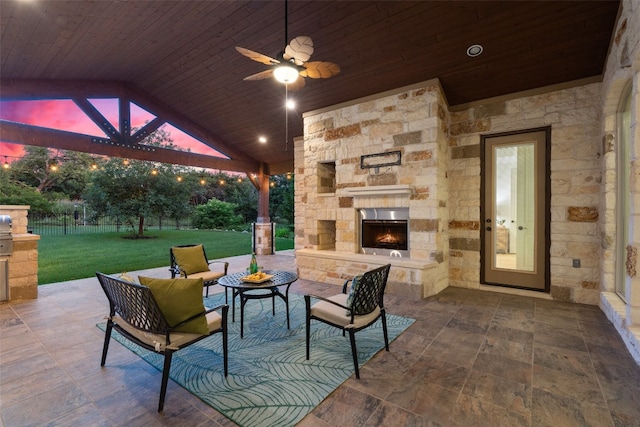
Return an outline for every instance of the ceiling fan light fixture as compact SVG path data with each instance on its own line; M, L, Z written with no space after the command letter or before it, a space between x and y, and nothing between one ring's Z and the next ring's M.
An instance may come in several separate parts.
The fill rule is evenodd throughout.
M299 75L298 69L293 66L289 64L283 64L276 67L273 71L274 78L279 82L286 84L290 84L295 82Z

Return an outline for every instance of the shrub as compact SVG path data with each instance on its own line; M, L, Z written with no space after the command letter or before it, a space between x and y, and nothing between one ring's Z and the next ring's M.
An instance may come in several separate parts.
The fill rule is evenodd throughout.
M20 182L4 179L0 181L0 204L11 205L29 205L31 213L41 213L46 214L52 212L52 204L40 193L34 188Z
M210 199L206 204L197 206L194 216L194 226L203 229L222 229L239 228L244 224L241 216L234 213L236 206L235 204L220 201L216 199Z
M280 238L293 239L295 234L293 230L293 226L285 225L276 225L276 230L275 234L276 238Z

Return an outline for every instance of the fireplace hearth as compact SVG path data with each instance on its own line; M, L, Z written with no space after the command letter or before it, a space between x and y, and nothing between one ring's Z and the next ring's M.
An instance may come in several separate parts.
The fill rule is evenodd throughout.
M409 257L409 232L408 228L409 218L409 212L408 208L380 208L376 209L359 209L360 223L359 233L360 239L360 253L367 254L404 257Z

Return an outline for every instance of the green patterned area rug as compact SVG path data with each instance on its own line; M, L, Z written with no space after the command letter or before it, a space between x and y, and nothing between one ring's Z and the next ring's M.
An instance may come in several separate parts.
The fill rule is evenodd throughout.
M236 423L244 427L293 426L354 373L349 338L343 336L341 331L317 321L312 321L311 328L312 335L310 361L305 360L305 312L303 296L290 294L291 329L287 329L284 302L276 297L276 316L272 315L272 304L270 299L248 301L245 307L244 339L239 338L239 303L236 308L236 323L232 322L229 313L229 375L225 378L223 374L220 333L208 338L175 353L172 362L170 378ZM360 367L385 346L381 325L379 321L372 326L355 334ZM138 347L114 332L113 337L159 370L162 369L163 357ZM415 320L387 314L389 340L393 340L412 324ZM205 299L205 306L212 307L224 302L224 294L218 294ZM171 405L171 396L167 395L167 405Z

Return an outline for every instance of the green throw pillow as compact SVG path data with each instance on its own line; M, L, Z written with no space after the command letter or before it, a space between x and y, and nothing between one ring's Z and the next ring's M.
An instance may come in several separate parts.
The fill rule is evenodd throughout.
M185 320L197 314L205 311L202 294L203 284L203 278L193 279L178 278L174 279L163 279L138 276L141 285L149 287L153 296L162 312L170 325L176 325ZM187 323L176 329L178 331L199 334L208 334L209 332L207 321L205 316L203 315Z
M187 275L207 271L209 271L208 263L204 256L203 246L199 245L187 247L173 247L172 249L176 262L181 269L185 271Z

